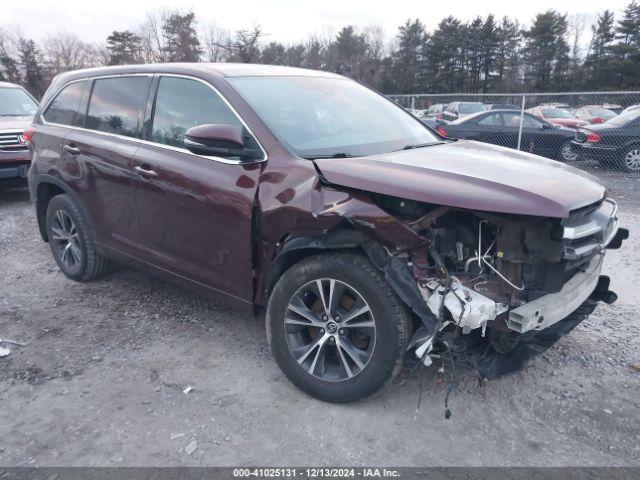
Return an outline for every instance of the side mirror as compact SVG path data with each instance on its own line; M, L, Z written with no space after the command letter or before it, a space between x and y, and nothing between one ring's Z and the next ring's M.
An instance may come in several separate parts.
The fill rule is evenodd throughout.
M238 126L229 124L203 124L188 129L185 133L184 146L191 152L202 155L208 155L224 157L239 157L242 159L255 159L260 157L258 150L245 147L242 129Z

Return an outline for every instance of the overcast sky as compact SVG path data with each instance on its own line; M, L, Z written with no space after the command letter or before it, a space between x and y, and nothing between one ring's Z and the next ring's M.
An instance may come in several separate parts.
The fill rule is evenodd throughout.
M383 27L388 38L395 35L398 26L408 18L420 18L431 31L444 16L452 15L465 20L492 12L498 17L508 15L528 25L536 13L553 8L565 13L594 15L605 8L613 9L618 15L628 0L538 0L534 1L512 0L393 0L224 0L60 0L14 1L0 0L2 4L0 26L9 27L18 25L24 34L35 39L43 38L47 33L65 30L75 33L88 42L102 42L112 30L134 29L143 20L146 12L165 7L194 10L201 25L215 22L218 26L232 30L251 27L255 23L260 24L268 35L267 40L290 42L306 38L309 33L320 33L328 27L336 30L347 24L360 26L379 25Z

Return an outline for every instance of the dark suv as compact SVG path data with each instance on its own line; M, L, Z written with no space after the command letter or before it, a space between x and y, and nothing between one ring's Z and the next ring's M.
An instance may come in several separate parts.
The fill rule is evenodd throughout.
M30 158L27 141L23 134L25 130L31 123L38 106L36 100L24 89L18 85L0 81L0 179L26 177L29 166Z
M298 387L321 399L339 402L352 401L373 393L397 374L408 349L426 364L460 356L473 359L480 373L488 379L519 368L531 353L542 351L587 316L599 300L614 301L607 277L600 275L605 247L618 248L627 231L618 228L617 207L598 180L580 171L537 156L480 143L444 139L389 100L351 80L329 73L279 67L225 64L171 64L93 69L63 74L53 81L36 116L30 142L33 159L29 180L40 231L65 276L83 282L104 274L112 261L132 265L254 313L266 312L267 335L277 364Z

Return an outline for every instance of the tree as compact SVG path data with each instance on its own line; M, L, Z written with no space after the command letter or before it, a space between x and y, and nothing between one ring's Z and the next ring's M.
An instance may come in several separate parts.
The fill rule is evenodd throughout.
M555 89L561 89L566 87L566 79L569 61L569 47L565 39L568 27L567 17L551 9L541 14L537 14L531 28L523 32L525 40L525 45L523 51L526 69L526 80L529 87L541 91L548 91L553 85Z
M329 46L327 52L327 61L328 69L337 73L342 74L357 80L361 80L363 76L362 68L367 49L367 44L364 35L358 34L354 26L350 25L342 28L336 36L334 40Z
M393 55L393 60L392 67L396 85L397 91L401 93L416 93L420 88L422 81L422 70L424 50L425 44L427 37L424 25L417 19L413 21L409 20L399 27L397 36L398 48Z
M601 85L609 83L605 77L610 75L612 64L612 47L615 39L614 14L610 10L606 10L598 16L596 25L592 25L592 39L590 44L589 51L584 63L584 69L587 75L587 85L595 90L599 89Z
M175 11L169 14L165 19L162 26L162 34L164 41L164 45L162 49L167 62L198 62L202 52L195 27L196 23L195 16L193 12L182 13Z
M82 41L74 34L67 32L59 32L59 33L48 36L45 41L44 51L47 59L48 67L52 75L67 71L90 67L102 64L99 49L94 46Z
M128 30L126 31L114 31L107 38L108 65L114 65L137 64L143 62L142 49L142 41L141 37Z
M15 35L11 35L6 31L0 28L0 80L16 83L20 83L22 79L20 74L19 63L17 59Z
M22 69L24 73L23 78L23 84L31 94L39 98L43 95L46 88L46 82L42 62L42 56L35 42L31 39L27 40L21 38L20 43L20 61Z
M637 88L640 84L640 5L636 0L632 0L627 6L624 11L623 17L618 23L616 30L616 38L617 42L611 47L613 55L612 64L612 70L617 77L616 88Z
M264 34L260 25L256 25L250 30L243 29L236 31L234 37L225 45L220 45L228 52L230 60L245 63L250 63L258 61L260 54L260 43Z

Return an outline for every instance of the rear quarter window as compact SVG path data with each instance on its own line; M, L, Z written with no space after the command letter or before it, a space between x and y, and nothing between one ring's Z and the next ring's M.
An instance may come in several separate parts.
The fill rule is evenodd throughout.
M143 113L147 98L151 78L146 76L106 78L95 80L90 99L86 123L86 128L99 131L131 137L138 137Z
M45 122L71 126L80 126L83 122L83 112L81 112L82 99L89 81L80 81L69 84L61 90L47 107L43 114Z

